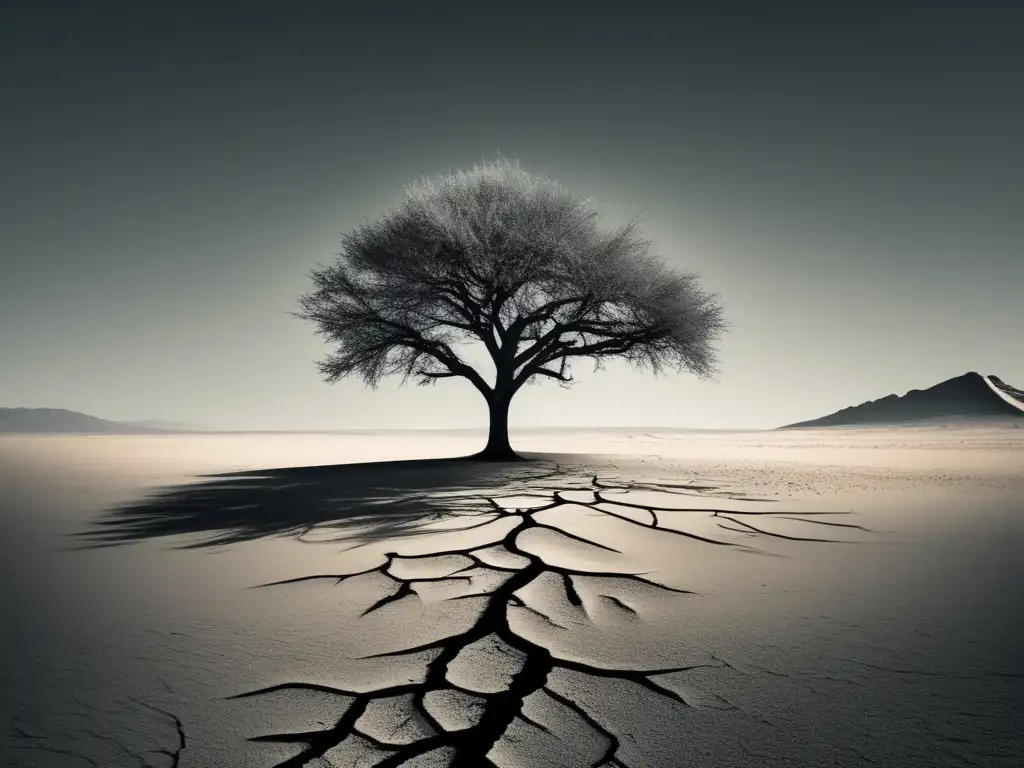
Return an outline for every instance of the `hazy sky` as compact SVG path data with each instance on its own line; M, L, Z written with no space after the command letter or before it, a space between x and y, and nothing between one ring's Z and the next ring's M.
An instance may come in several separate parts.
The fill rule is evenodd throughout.
M158 418L241 428L373 428L485 426L485 403L460 379L429 388L321 383L314 364L326 349L309 326L290 316L315 264L333 259L340 233L398 202L405 183L504 154L594 200L613 226L635 216L669 262L702 274L705 287L719 294L734 327L720 345L721 376L711 384L683 376L659 379L613 366L595 375L584 362L570 391L549 383L525 389L513 404L512 425L651 425L736 428L776 426L975 370L1024 386L1024 13L977 3L794 8L656 3L317 3L61 2L6 0L0 14L0 405L65 407L112 419Z

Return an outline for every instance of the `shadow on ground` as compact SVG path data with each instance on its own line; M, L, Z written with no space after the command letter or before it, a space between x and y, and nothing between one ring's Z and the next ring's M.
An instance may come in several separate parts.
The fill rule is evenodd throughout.
M88 530L75 535L79 545L87 547L107 546L154 538L176 536L188 537L182 547L201 547L238 543L273 536L307 536L316 531L321 536L332 530L341 538L358 531L359 538L387 538L409 533L428 521L494 511L483 495L523 488L561 471L556 462L538 454L526 462L490 463L461 458L395 461L253 470L204 476L199 482L165 489L150 496L115 509L93 522Z
M363 658L416 660L421 672L410 680L358 689L299 679L236 694L230 698L310 695L335 697L342 713L322 729L255 736L252 741L290 746L290 755L274 764L280 768L365 761L376 766L429 765L459 766L557 765L624 768L635 763L637 750L573 693L581 681L614 681L679 708L732 709L729 701L691 689L680 677L697 668L728 666L719 660L656 668L613 666L569 656L536 628L572 634L584 625L598 631L610 614L643 632L643 613L662 599L693 599L691 591L660 583L654 575L621 567L619 542L590 535L595 527L565 525L573 515L606 519L624 530L699 542L701 546L756 552L759 538L838 543L864 528L835 520L830 513L793 515L777 511L771 502L723 491L708 484L615 479L614 466L602 473L552 457L533 456L533 461L502 465L454 459L307 467L231 473L165 491L109 513L78 537L84 546L111 546L154 537L185 536L187 547L230 544L268 536L364 541L406 538L440 522L453 521L455 533L478 528L472 544L409 554L386 552L378 565L363 571L305 575L261 587L321 588L359 580L367 603L361 616L385 612L395 603L414 604L420 590L445 585L455 588L444 601L463 601L473 609L467 626L435 628L435 635L394 650L368 652ZM481 660L502 668L505 682L497 688L470 684L454 670ZM583 547L589 556L568 565L558 553Z

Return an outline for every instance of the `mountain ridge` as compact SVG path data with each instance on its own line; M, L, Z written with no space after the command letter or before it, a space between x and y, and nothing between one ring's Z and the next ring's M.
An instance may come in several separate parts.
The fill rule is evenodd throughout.
M1005 383L997 376L988 376L972 371L923 389L911 389L903 395L890 394L878 399L847 407L821 417L785 425L777 429L787 429L836 426L879 425L909 423L947 418L967 417L972 418L1024 418L1024 392Z
M71 410L55 408L0 408L0 433L39 434L155 434L168 432L173 430L157 427L155 422L125 422L108 420Z

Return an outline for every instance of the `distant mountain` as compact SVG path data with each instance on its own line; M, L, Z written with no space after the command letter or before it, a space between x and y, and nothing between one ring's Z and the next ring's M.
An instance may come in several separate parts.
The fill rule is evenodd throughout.
M994 374L987 377L991 384L1004 395L1024 407L1024 391L1015 388L1007 384Z
M996 376L983 376L973 371L942 382L924 390L911 390L902 396L891 394L880 399L845 408L820 418L786 425L779 429L837 426L900 424L947 418L982 418L1003 417L1009 419L1024 418L1024 392L1006 384Z
M176 430L156 427L157 422L142 422L138 423L112 421L69 410L45 408L0 408L0 433L59 433L126 434L153 433Z

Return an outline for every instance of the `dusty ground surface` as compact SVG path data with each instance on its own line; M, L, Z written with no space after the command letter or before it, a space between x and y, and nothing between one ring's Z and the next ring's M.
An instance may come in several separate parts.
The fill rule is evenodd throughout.
M455 434L6 437L0 440L0 526L5 584L0 654L0 764L15 766L449 765L458 753L465 765L534 766L889 766L1020 765L1023 753L1018 726L1024 704L1024 634L1018 614L1024 592L1024 436L1021 429L963 425L947 429L716 433L595 431L522 433L514 443L536 461L502 468L403 459L465 455L479 448L480 436Z

